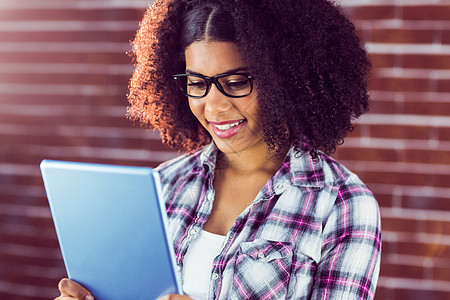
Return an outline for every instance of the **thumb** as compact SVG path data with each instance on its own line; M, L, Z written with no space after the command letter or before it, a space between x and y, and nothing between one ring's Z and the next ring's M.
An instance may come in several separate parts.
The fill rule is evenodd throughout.
M71 279L64 278L59 282L58 287L63 297L64 296L75 297L76 299L85 300L94 300L94 298L89 291L79 284L74 281L70 280Z

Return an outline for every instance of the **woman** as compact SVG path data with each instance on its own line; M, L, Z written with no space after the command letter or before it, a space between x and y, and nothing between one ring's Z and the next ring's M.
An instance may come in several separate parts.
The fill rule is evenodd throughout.
M336 6L325 0L287 0L279 1L259 0L225 1L213 0L175 0L157 2L148 9L133 44L136 66L130 85L128 114L131 118L160 131L163 141L174 149L186 152L183 156L163 164L159 168L176 257L183 283L184 296L170 294L169 299L342 299L373 299L379 270L381 240L378 206L372 194L358 177L328 156L352 128L352 121L368 109L368 99L366 81L370 65L352 26ZM74 282L64 278L60 283L61 299L90 299L89 292Z

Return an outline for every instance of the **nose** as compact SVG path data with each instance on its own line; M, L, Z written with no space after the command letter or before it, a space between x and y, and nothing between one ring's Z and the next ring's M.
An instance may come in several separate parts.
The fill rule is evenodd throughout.
M205 111L208 115L215 116L221 113L226 112L230 110L232 106L232 103L230 102L228 97L226 96L221 92L220 91L215 84L212 84L210 89L208 93L204 98L205 104Z

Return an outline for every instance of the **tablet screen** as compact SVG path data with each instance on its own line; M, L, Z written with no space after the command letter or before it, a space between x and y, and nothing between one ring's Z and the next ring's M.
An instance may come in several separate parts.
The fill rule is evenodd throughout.
M98 300L154 299L170 293L183 294L175 262L172 243L167 232L167 219L164 204L160 197L160 185L158 173L150 168L106 165L45 160L41 164L41 170L48 199L65 265L69 278L85 286Z

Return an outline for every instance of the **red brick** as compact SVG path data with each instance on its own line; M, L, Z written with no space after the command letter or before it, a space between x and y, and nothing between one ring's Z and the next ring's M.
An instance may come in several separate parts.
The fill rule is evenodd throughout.
M450 164L450 152L443 150L426 150L405 149L401 150L391 149L362 148L352 147L347 147L345 144L336 151L335 157L339 160L356 161L374 161L397 162L404 162L438 164ZM424 146L428 146L428 142L424 141Z
M15 175L11 174L4 174L0 173L0 185L27 185L31 186L35 185L39 185L43 182L41 180L37 181L35 176L31 174L28 175L20 174ZM7 140L0 136L0 140L7 142ZM18 168L21 165L17 165ZM1 193L1 188L0 191Z
M397 246L396 242L393 242L389 240L383 240L383 244L381 250L381 255L382 257L387 255L389 254L393 254L397 253Z
M379 68L392 68L396 66L396 64L399 60L400 55L390 54L385 54L371 53L369 54L369 58L371 61L372 65L374 69Z
M369 82L369 86L371 90L383 91L404 92L431 92L430 85L430 79L406 78L400 78L378 77L372 76Z
M439 244L439 241L436 241L436 243L430 244L425 243L403 242L396 242L397 253L399 254L412 255L424 257L450 257L450 247L448 247L444 244Z
M130 78L130 74L123 75L103 74L94 74L90 73L82 74L63 74L52 73L36 74L28 74L14 73L10 74L6 73L0 73L0 81L4 84L12 83L15 84L50 84L54 85L61 84L74 84L97 85L106 86L113 85L126 86Z
M372 113L387 114L397 113L401 113L402 112L398 110L399 105L396 103L392 101L388 100L384 101L385 100L375 100L377 101L372 101L370 105L370 112Z
M104 148L131 149L151 149L155 151L164 151L168 149L163 145L159 139L155 140L155 139L140 137L142 138L120 137L116 138L106 137L75 136L70 135L66 136L57 135L53 130L46 135L10 135L0 134L0 139L6 143L15 147L46 146L50 146L54 147L81 146ZM2 177L0 174L0 181ZM138 127L136 130L140 130Z
M2 208L1 215L8 216L8 215L15 216L25 216L40 218L50 218L50 212L45 194L41 176L36 174L35 178L41 182L37 185L13 185L3 186L2 191L0 191L0 204L10 204ZM27 211L28 207L33 207L35 209L35 213L30 215L34 211ZM36 171L39 170L37 165Z
M411 102L407 101L402 104L403 110L399 112L401 113L423 115L435 115L448 116L448 112L450 111L450 102L436 102L432 101L428 102L419 102L413 101ZM442 137L448 136L447 135L444 129ZM450 136L447 138L450 139Z
M424 69L450 69L450 55L439 54L433 55L408 54L403 54L401 57L401 66L405 68Z
M401 161L408 162L420 163L441 164L450 164L450 152L442 150L430 150L426 151L422 150L417 150L407 149L401 152Z
M440 79L442 80L437 80L437 92L439 92L450 93L450 80L448 79Z
M391 296L393 293L391 289L379 285L376 289L376 292L374 300L394 300Z
M8 280L15 283L20 284L29 284L37 286L53 288L56 290L58 283L61 278L67 277L64 267L60 268L32 268L35 269L41 269L42 274L46 274L43 276L36 273L40 271L33 270L33 274L29 274L28 268L25 266L19 266L12 262L2 262L2 269L9 270L3 274L1 269L0 272L0 277L4 280ZM52 271L51 278L47 273L50 269ZM57 273L59 270L59 274Z
M379 192L374 192L374 195L380 207L383 207L388 208L393 207L393 199L392 194L381 193ZM369 183L369 187L370 189L370 185ZM357 174L359 175L358 171Z
M13 95L0 92L0 97L2 100L2 104L25 105L35 105L38 103L43 106L45 105L54 106L68 105L79 106L83 105L86 106L93 106L95 103L95 107L108 106L123 106L126 104L121 94L121 96L103 94L97 95L63 95L65 96L48 94L49 95L41 95L37 94L32 96L28 95L18 94ZM0 119L0 123L4 123L2 118Z
M438 175L434 174L429 178L430 180L430 185L432 186L439 187L443 187L448 188L450 185L449 186L450 179L450 175L444 174L446 175L440 174ZM450 170L450 165L449 168Z
M46 199L41 177L35 176L36 180L41 182L37 185L18 185L10 184L6 185L1 185L2 189L0 193L1 200L0 203L21 206L25 207L28 206L32 206L38 208L43 208L47 209L48 205ZM10 212L4 210L3 214L9 214ZM41 190L39 194L40 195L36 195L38 190ZM48 210L48 216L50 216L50 212Z
M19 295L11 290L12 291L0 291L0 299L11 300L29 300L30 298L29 296L23 295ZM45 293L42 293L41 289L37 288L35 293L40 295L35 295L33 296L33 300L47 300L55 297L56 294L58 294L56 289L55 292L51 294L45 295ZM29 288L28 284L27 286L20 286L20 288ZM30 288L34 288L33 286Z
M124 8L109 8L105 6L104 8L100 9L23 9L4 9L0 10L0 20L5 21L16 21L20 20L35 21L68 21L72 20L95 21L105 20L120 21L127 20L136 21L141 19L145 10L144 9Z
M60 267L62 262L61 256L56 254L60 251L58 249L54 249L54 251L47 251L48 254L47 257L39 257L36 255L24 256L19 253L15 254L11 253L4 253L3 249L4 245L0 245L0 261L9 261L13 262L17 264L26 264L31 266L54 267ZM29 254L34 254L32 247L30 250L32 252ZM36 250L38 249L33 249Z
M356 25L355 31L356 29L356 34L363 43L371 41L370 40L370 32L367 30L365 30L357 26Z
M0 110L0 118L4 123L11 124L20 124L27 125L40 124L41 126L50 125L57 125L62 126L66 125L87 126L97 126L102 127L106 126L119 127L123 127L127 128L132 127L132 122L124 117L126 116L108 116L100 115L96 116L92 115L85 115L81 114L77 115L58 115L52 116L48 115L19 117L16 115L2 114Z
M4 212L0 212L0 227L6 227L15 225L22 226L32 226L38 229L47 230L54 230L54 225L53 221L50 217L46 218L32 217L28 216L8 215ZM47 199L44 200L47 202Z
M445 44L450 44L450 30L443 30L442 33L442 43Z
M352 19L359 20L368 20L387 19L391 19L395 17L395 6L391 5L375 6L371 6L348 6L344 7L345 11L350 15Z
M100 64L131 64L131 58L124 53L99 52L95 53L80 53L76 52L70 53L33 52L32 54L23 52L13 53L7 52L3 52L0 58L0 63L77 63Z
M421 287L417 287L417 289L393 289L394 294L392 300L401 300L405 299L412 300L421 300L425 299L442 300L450 299L450 292L434 290L420 290Z
M438 265L434 267L433 270L432 274L433 274L432 278L433 280L442 281L450 281L450 269L443 266Z
M398 154L396 150L392 149L372 149L368 148L363 149L346 147L344 142L344 146L341 146L337 151L335 155L338 160L363 161L397 161Z
M29 236L13 234L8 234L2 231L2 235L1 239L2 243L6 244L10 244L28 246L34 246L39 247L44 249L51 248L58 248L59 246L56 236L50 238L46 235L43 234L38 236Z
M420 221L413 219L403 219L387 217L382 217L381 223L382 225L382 231L406 232L416 232L420 226L421 221Z
M439 127L438 130L438 139L441 140L446 141L450 141L450 127ZM448 103L448 108L450 108L450 103ZM450 110L447 110L446 112L450 111Z
M380 172L366 171L364 172L364 176L360 176L366 184L387 184L406 185L421 186L426 184L429 179L430 175L423 174L419 174L399 172L394 170L388 170L384 172Z
M430 131L431 131L430 127L424 126L418 126L396 125L369 125L370 137L381 138L408 139L423 139L428 140L430 137Z
M382 261L380 269L380 276L392 277L396 277L412 279L424 279L426 270L425 272L424 267L408 265L403 265L391 263L383 263L383 261Z
M404 20L439 20L448 21L450 14L450 5L420 5L416 6L402 6L402 16Z
M450 197L428 197L421 195L414 196L412 195L403 195L402 203L402 207L407 208L417 209L424 210L430 210L445 211L450 212Z
M132 149L151 149L154 151L167 151L167 147L163 145L161 141L152 139L137 138L131 139L120 138L114 139L104 137L106 138L85 138L85 145L92 147L97 147L99 148L104 147L109 148Z
M432 43L434 31L432 30L423 30L401 29L372 29L371 33L371 37L370 41L376 43L414 43L412 44Z
M427 221L423 221L423 230L428 233L446 236L450 235L450 221L432 220L425 220ZM444 201L450 201L450 200L441 200Z
M367 125L356 124L354 127L353 131L348 133L348 137L360 137L365 136L366 128L367 130Z
M112 30L110 31L55 31L48 32L42 31L34 32L0 32L0 41L5 42L60 42L58 43L67 42L94 42L92 43L106 42L127 43L134 38L135 32L137 30L130 30L126 31L120 30Z
M0 153L0 159L4 161L6 157L9 163L16 163L33 164L37 166L44 159L55 159L73 161L77 161L97 163L122 164L123 165L137 165L155 167L161 163L161 160L156 158L154 159L150 156L142 162L142 158L127 157L117 158L103 157L99 148L99 153L93 152L88 156L76 148L72 149L70 147L66 149L62 148L57 152L49 154L46 147L37 147L31 152L29 148L23 149L25 147L13 146L9 148L7 153ZM55 147L51 150L57 151L59 147ZM95 148L91 149L95 151Z
M6 135L0 134L0 138L5 141L10 145L16 147L25 147L33 145L36 146L69 146L84 145L84 137L80 136L69 136L65 137L57 136L54 132L54 135L41 136L31 135L32 136L26 135Z

